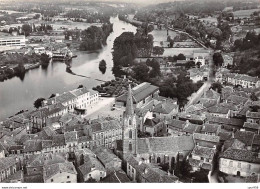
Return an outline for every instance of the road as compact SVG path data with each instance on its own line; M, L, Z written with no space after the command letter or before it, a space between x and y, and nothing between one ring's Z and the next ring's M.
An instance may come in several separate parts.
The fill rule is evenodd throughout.
M210 183L219 183L217 173L217 171L214 171L212 175L212 172L210 171L208 175L209 184Z

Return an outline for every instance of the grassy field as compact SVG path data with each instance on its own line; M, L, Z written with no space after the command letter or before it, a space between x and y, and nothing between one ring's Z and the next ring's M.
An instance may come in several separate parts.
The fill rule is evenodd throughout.
M256 11L260 11L260 9L251 9L247 10L241 10L235 11L233 12L235 19L237 17L241 18L250 17L251 14Z
M165 48L164 50L164 54L161 56L165 57L177 55L181 53L185 55L192 55L193 53L193 51L198 50L203 50L203 48Z
M152 34L154 38L154 41L157 42L162 42L160 41L166 42L167 40L167 30L158 30L157 29L153 30L150 34ZM171 37L172 39L179 34L173 31L169 30L168 33Z

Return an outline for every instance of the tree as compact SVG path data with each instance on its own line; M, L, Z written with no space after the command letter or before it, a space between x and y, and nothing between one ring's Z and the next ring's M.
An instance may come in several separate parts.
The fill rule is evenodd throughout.
M213 58L213 62L216 67L218 67L222 66L222 65L224 61L223 57L222 57L221 53L217 52L218 53L214 53Z
M195 62L193 61L188 61L185 65L186 70L187 69L191 69L189 68L195 67Z
M164 52L164 48L163 47L155 46L153 49L153 53L156 55L162 55Z
M258 98L254 92L250 95L250 99L253 101L258 101Z
M177 57L177 60L186 60L186 56L185 58L184 54L180 53Z
M222 91L223 86L220 84L222 83L216 82L212 84L211 87L213 90L218 92L219 93L223 92Z
M78 87L78 89L83 88L83 85L81 83Z
M139 64L133 68L133 70L135 74L135 78L138 80L142 81L146 81L148 79L149 67L147 65L143 64Z
M57 94L52 94L49 98L49 99L55 97L56 95Z
M46 99L42 98L37 98L39 99L35 100L34 105L34 107L38 109L38 108L42 107L42 102Z
M41 54L40 59L42 64L48 64L50 60L50 57L46 54Z
M197 62L196 64L199 69L202 64L201 62Z
M24 32L25 36L28 36L32 31L32 29L30 25L26 24L22 25L22 31Z

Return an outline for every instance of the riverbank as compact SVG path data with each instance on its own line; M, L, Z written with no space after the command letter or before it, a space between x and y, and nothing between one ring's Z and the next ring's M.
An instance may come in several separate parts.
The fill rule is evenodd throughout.
M119 20L118 17L111 17L110 22L113 23L113 32L107 37L107 44L102 49L94 51L74 51L77 57L72 59L69 63L71 65L71 69L77 76L66 72L67 65L62 61L50 62L47 68L40 67L36 69L28 70L22 78L16 77L9 79L4 82L0 82L0 120L10 116L23 109L30 109L31 106L36 99L42 97L49 97L53 92L60 93L74 89L82 84L88 88L95 87L104 83L103 81L110 81L116 78L115 77L112 71L113 65L113 56L112 58L113 45L115 38L121 35L122 33L127 31L136 33L136 28L130 24ZM107 63L105 72L99 71L99 63L103 58Z

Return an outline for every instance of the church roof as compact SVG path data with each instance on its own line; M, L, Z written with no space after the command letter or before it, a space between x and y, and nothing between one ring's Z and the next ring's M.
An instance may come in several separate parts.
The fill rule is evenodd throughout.
M152 152L165 152L176 153L180 151L192 151L194 147L194 143L192 137L192 136L177 136L173 137L159 137L143 138L139 138L138 141L138 154L140 154Z
M133 115L134 113L133 100L133 96L131 88L131 87L130 83L129 86L126 102L126 107L125 114L128 115Z

